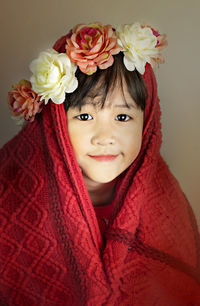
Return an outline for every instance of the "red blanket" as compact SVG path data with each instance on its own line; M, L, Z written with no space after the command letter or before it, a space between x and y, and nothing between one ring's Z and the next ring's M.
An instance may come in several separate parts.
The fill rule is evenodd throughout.
M30 306L81 305L122 305L149 306L200 305L200 240L196 222L191 209L177 182L170 172L159 153L161 141L159 100L157 96L155 76L148 65L144 77L149 93L145 115L145 127L141 151L137 159L121 177L113 212L103 240L94 209L88 195L80 170L74 157L67 130L66 116L63 105L48 104L36 120L25 127L16 137L6 144L0 152L0 201L0 305Z

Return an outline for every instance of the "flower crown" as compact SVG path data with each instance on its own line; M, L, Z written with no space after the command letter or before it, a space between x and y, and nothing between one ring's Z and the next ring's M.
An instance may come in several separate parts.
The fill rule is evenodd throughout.
M17 84L13 85L13 89L8 94L8 103L14 119L18 119L19 125L25 121L33 122L36 114L41 112L42 108L51 100L53 103L60 104L65 101L65 94L74 92L78 86L78 81L75 75L77 67L85 74L90 75L96 72L97 68L101 69L105 69L111 66L114 60L113 55L117 54L121 51L124 55L123 61L126 68L130 71L137 70L140 74L144 74L146 62L152 65L162 63L164 59L160 52L167 44L166 35L160 35L158 31L147 25L142 25L138 23L119 25L115 29L110 25L103 26L101 23L97 22L88 25L78 24L65 36L66 40L65 48L66 52L60 53L53 49L49 49L39 54L39 57L30 64L30 69L32 73L30 81L22 80Z

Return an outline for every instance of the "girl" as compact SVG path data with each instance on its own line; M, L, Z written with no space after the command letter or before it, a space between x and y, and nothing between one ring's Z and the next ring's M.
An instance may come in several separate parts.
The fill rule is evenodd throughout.
M78 25L55 43L54 48L41 53L38 59L32 62L30 68L33 74L30 82L23 80L9 92L9 104L13 117L33 122L25 126L17 136L4 146L0 153L1 159L1 249L0 254L1 266L0 293L1 305L134 305L138 306L155 305L200 305L200 240L196 222L190 206L175 179L160 155L161 136L160 125L160 111L155 77L151 65L156 62L162 62L163 58L160 52L166 43L165 36L147 25L134 24L118 26L115 30L110 25L104 26L99 23L85 25Z

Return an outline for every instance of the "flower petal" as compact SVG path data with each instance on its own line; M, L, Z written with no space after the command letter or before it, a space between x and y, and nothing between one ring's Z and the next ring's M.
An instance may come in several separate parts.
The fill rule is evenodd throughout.
M57 104L63 103L65 97L65 93L73 92L78 86L78 82L75 76L75 72L77 67L72 63L67 55L63 53L59 53L52 49L40 53L38 58L31 63L30 68L33 74L30 79L33 87L34 91L41 96L41 98L45 100L46 105L50 99Z
M76 63L79 67L81 71L87 74L94 73L97 69L98 66L101 69L106 69L100 67L109 67L113 62L110 57L114 54L118 54L122 49L117 42L117 38L115 32L110 25L103 26L101 23L97 22L97 23L86 25L83 24L75 26L72 31L73 32L72 36L67 39L66 51L72 62Z

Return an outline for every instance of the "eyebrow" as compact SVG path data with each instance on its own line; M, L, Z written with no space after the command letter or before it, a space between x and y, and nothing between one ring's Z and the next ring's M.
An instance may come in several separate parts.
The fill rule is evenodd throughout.
M126 104L128 105L122 104L124 105L115 105L116 108L133 108L137 109L136 105L131 104L131 105Z
M138 109L137 105L131 104L122 104L120 105L121 104L113 106L116 108L121 108L128 109L132 108L134 109ZM91 107L98 108L98 104L99 103L95 104L89 102L87 102L82 106L86 105L93 106Z

